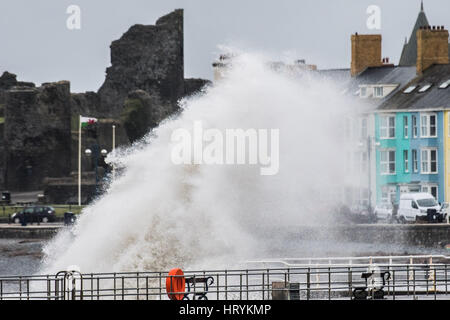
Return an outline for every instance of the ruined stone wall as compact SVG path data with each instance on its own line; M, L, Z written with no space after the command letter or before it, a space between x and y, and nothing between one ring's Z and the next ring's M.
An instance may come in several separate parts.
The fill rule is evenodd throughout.
M111 67L107 68L105 81L98 92L70 93L70 83L66 81L46 84L36 89L33 83L18 82L15 75L5 72L0 78L0 114L4 110L3 139L0 133L0 189L23 190L41 189L45 177L75 177L78 169L78 121L80 115L99 118L96 140L82 133L82 172L92 171L94 167L93 161L84 154L84 150L95 145L110 152L112 148L112 124L116 125L116 147L123 146L134 141L159 124L161 120L173 114L179 110L177 102L185 96L195 93L210 82L202 79L184 79L183 9L178 9L158 19L155 25L134 25L117 40L111 43ZM124 122L124 108L126 101L139 102L141 115L145 115L144 121L140 121L137 135L127 134L127 127Z
M5 187L11 190L35 190L42 188L42 182L45 177L56 177L68 175L70 171L69 163L71 154L70 141L70 107L71 103L70 88L70 83L66 81L44 84L40 88L26 87L14 87L6 91L5 106L5 117L4 134L6 159L5 160Z
M156 25L134 25L119 39L111 43L111 66L107 69L105 82L99 90L101 112L116 118L121 114L124 102L129 93L136 90L143 90L168 106L175 110L177 100L184 95L184 62L183 29L183 10L179 9L157 20Z

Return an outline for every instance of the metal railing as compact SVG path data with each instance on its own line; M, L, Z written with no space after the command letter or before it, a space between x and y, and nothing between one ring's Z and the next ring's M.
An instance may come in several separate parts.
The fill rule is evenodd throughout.
M325 257L289 258L281 258L261 260L253 260L245 262L250 265L263 267L272 266L272 267L277 265L290 268L294 267L317 266L364 266L374 264L389 264L387 265L400 264L410 265L417 264L422 264L427 263L431 265L434 263L439 263L450 264L450 256L442 255L415 255L383 256L378 256L340 257Z
M383 289L384 299L450 299L449 286L450 267L446 264L371 264L373 265L319 266L281 268L192 271L185 272L183 277L190 280L190 286L181 293L186 299L195 299L200 296L212 300L262 300L281 299L316 300L353 299L355 288L367 287L370 293L371 288ZM168 300L168 294L181 294L177 292L168 292L166 288L167 272L132 272L83 274L76 271L63 271L53 275L19 276L0 276L0 300L101 300L105 299L114 300ZM387 272L391 275L384 285L378 283L376 278L368 284L361 276L370 269ZM203 282L194 280L209 278L213 279L206 290ZM168 281L173 281L180 276L171 276Z

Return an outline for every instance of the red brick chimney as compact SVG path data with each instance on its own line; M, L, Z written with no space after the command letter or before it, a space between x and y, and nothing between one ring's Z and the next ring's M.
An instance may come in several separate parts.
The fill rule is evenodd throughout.
M448 48L449 44L448 43L449 32L443 27L438 26L438 27L425 26L417 30L417 61L416 65L418 74L422 74L429 67L434 64L449 64Z
M351 36L352 57L351 64L351 76L355 76L361 72L368 67L371 67L383 65L381 52L382 44L382 39L381 35L360 35L356 34Z

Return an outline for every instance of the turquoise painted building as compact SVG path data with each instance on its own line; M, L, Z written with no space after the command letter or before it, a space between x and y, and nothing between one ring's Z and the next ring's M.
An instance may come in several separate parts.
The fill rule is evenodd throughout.
M409 112L405 111L389 112L378 112L375 116L376 164L376 196L377 203L391 202L398 203L401 192L427 192L433 194L438 201L445 201L444 137L444 122L443 111L424 110L423 112Z

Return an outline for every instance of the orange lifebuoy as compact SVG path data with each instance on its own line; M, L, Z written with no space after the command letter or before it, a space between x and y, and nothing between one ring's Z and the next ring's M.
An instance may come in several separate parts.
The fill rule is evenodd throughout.
M182 300L184 296L185 290L185 280L183 271L179 268L175 268L171 270L170 271L167 278L166 276L166 290L168 297L172 300Z

